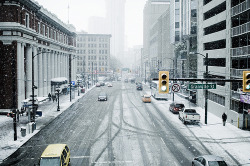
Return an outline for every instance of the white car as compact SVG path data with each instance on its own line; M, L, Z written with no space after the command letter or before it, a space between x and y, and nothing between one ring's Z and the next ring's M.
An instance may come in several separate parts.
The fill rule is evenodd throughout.
M112 87L113 85L110 83L108 83L108 87Z
M228 166L226 162L224 161L222 157L217 156L213 155L203 155L205 156L200 156L193 159L192 164L192 166Z

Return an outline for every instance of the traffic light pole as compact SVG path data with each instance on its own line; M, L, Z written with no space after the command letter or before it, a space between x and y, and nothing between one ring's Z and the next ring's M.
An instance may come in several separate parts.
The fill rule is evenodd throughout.
M207 124L207 105L208 95L208 91L206 88L205 93L205 124ZM207 52L205 57L206 65L206 78L208 78L208 54ZM207 80L206 83L207 85Z

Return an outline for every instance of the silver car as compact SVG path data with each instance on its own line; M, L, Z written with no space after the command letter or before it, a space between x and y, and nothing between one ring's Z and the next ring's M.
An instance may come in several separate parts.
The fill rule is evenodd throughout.
M193 159L192 164L192 166L228 166L226 162L224 161L222 157L217 156L213 155L203 155L205 156L200 156Z
M98 97L98 101L107 101L107 94L105 92L101 92Z

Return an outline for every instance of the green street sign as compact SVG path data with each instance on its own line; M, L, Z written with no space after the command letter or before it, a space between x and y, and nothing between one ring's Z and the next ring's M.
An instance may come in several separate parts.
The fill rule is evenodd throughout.
M188 89L216 89L216 84L189 84Z

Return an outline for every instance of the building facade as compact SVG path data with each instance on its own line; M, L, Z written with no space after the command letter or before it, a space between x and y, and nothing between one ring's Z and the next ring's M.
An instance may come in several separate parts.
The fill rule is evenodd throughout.
M152 63L154 63L156 55L155 54L151 55L151 53L155 52L152 47L156 48L158 46L154 45L154 47L151 40L153 34L149 34L153 31L151 29L153 28L152 25L155 24L159 17L166 11L169 6L170 2L170 0L148 0L145 5L144 7L143 14L143 44L142 67L142 71L146 71L144 75L144 77L146 76L149 81L151 79L151 75L150 73L152 70ZM150 43L151 41L151 45Z
M0 79L2 83L0 86L0 94L3 96L0 100L0 109L16 109L22 107L22 101L30 97L32 93L32 72L34 75L34 84L37 88L34 94L40 97L44 96L48 96L48 93L53 93L51 84L51 80L56 78L63 77L69 78L71 76L72 80L75 80L76 76L76 62L72 59L72 67L69 63L70 59L75 55L76 35L74 28L61 22L60 20L37 3L30 0L19 0L7 1L0 1ZM69 74L69 66L71 66L72 75Z
M96 34L78 33L77 36L77 56L78 54L77 63L77 74L80 74L86 78L91 77L93 73L96 76L107 76L110 72L110 53L111 35L107 34Z
M198 14L198 52L204 55L208 53L208 62L204 63L204 58L201 56L198 57L198 77L204 77L205 66L208 65L208 70L209 72L208 77L224 79L239 79L243 76L242 72L245 70L249 70L250 66L248 47L249 43L249 28L248 28L250 12L250 0L236 0L232 1L220 0L205 0L199 1ZM241 92L242 86L242 82L234 82L236 83L228 82L225 83L221 82L216 82L217 86L215 90L208 90L208 111L220 116L225 111L228 115L228 121L237 126L241 127L245 125L243 117L245 117L243 113L247 111L250 108L249 101L243 101L239 98L246 95ZM204 101L203 99L204 95L203 91L198 91L198 105L204 105Z

